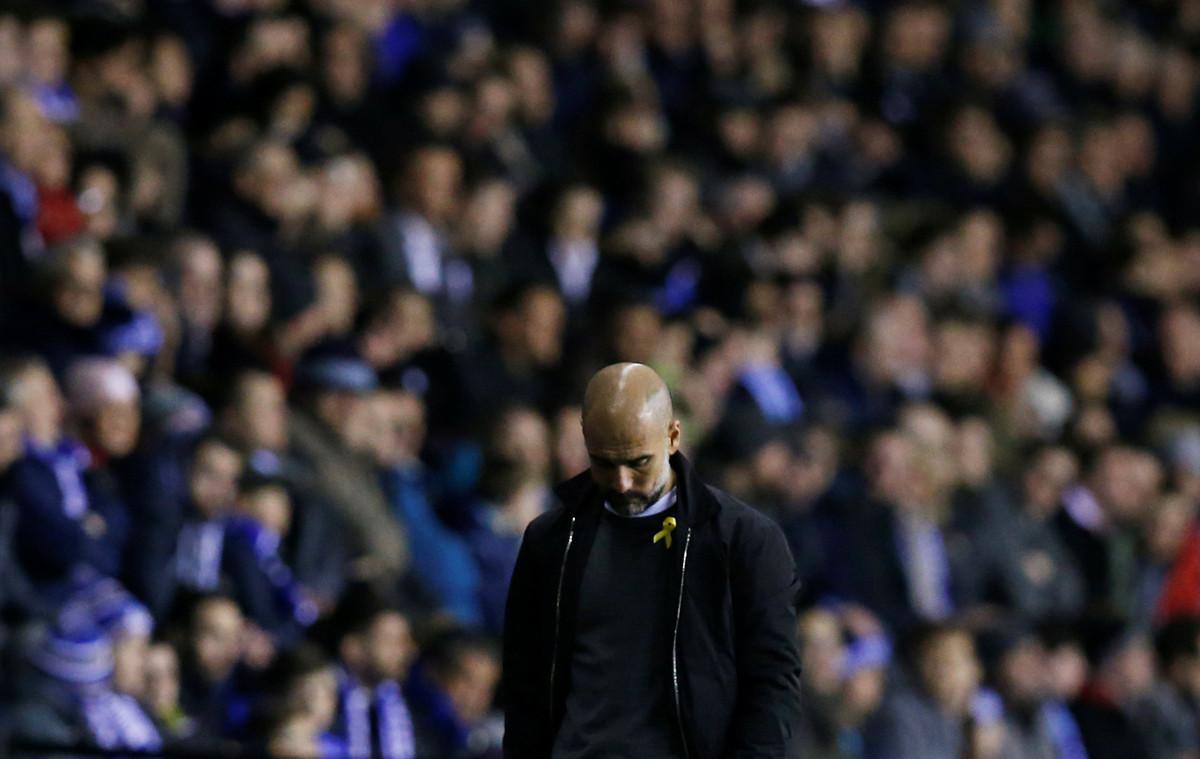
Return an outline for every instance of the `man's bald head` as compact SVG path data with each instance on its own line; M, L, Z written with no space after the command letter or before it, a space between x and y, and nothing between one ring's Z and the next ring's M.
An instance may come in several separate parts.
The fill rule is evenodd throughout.
M613 507L630 515L638 514L660 497L674 481L668 458L678 450L680 426L674 416L669 390L660 376L643 364L623 363L605 367L592 378L586 389L582 417L583 432L591 460L593 479L605 490L606 498Z
M642 364L632 363L621 363L608 366L596 373L587 386L583 408L583 422L585 429L592 427L600 432L603 428L630 429L648 424L666 428L674 418L670 394L665 383L653 369Z

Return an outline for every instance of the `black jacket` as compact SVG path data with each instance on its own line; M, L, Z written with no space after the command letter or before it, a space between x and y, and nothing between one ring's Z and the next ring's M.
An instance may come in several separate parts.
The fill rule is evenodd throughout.
M799 711L800 667L796 642L796 603L800 583L783 533L775 523L727 494L703 484L683 455L675 454L670 462L677 475L679 517L675 537L677 602L666 609L674 632L672 649L662 651L663 667L670 673L676 717L688 759L736 757L785 757ZM505 755L525 759L550 756L568 694L579 587L603 507L600 493L586 472L556 489L562 505L535 520L527 529L511 583L506 616L502 689L506 710ZM620 652L613 652L613 666L620 666Z

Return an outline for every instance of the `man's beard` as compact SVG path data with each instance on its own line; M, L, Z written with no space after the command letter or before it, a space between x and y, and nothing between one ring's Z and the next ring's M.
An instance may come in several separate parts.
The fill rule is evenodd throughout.
M669 478L665 473L662 480L652 492L645 494L632 491L623 494L612 492L607 494L606 499L612 508L618 512L630 516L636 516L644 512L653 504L660 500L666 491Z

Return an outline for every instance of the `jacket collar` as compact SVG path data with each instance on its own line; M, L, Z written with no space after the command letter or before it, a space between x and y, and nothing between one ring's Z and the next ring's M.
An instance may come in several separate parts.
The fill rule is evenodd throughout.
M685 525L699 524L715 516L720 509L720 503L701 479L689 460L680 452L671 455L670 464L676 475L676 486L678 490L678 506L681 523ZM598 509L603 507L599 490L592 481L590 469L556 486L554 493L568 511L592 508Z

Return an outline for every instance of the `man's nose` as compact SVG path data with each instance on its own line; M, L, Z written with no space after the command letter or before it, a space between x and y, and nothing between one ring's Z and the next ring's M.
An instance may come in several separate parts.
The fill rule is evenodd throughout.
M615 474L615 488L618 493L625 493L633 489L633 485L634 479L632 470L626 467L617 467Z

